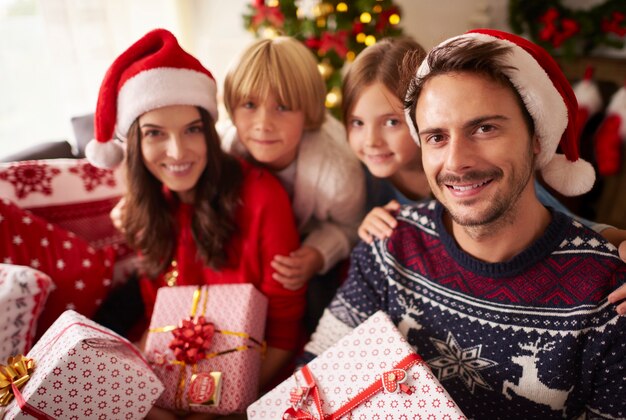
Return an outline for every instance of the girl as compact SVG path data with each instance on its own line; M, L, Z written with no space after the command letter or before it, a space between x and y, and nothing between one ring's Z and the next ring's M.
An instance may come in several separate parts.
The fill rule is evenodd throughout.
M211 73L196 59L180 48L173 34L159 28L147 34L116 59L105 76L100 91L95 118L96 139L88 145L87 158L98 166L114 166L122 160L124 153L118 142L112 140L114 128L125 137L126 150L127 190L121 222L129 244L141 252L143 273L140 284L147 320L151 314L158 288L178 285L252 283L269 298L266 336L268 347L261 373L262 387L287 362L295 345L304 305L304 288L286 289L273 278L272 259L276 254L288 254L297 249L299 241L287 195L275 178L265 171L223 153L214 125L217 116L216 87Z
M392 213L400 208L400 204L406 204L430 197L430 190L421 163L421 154L419 148L412 139L405 121L403 105L400 99L404 97L400 75L405 54L411 50L415 60L421 60L425 55L424 49L416 42L407 38L392 38L383 40L361 52L351 66L344 77L342 110L350 147L367 169L367 208L369 212L358 229L359 237L370 244L376 238L383 239L390 236L397 223ZM620 256L626 262L626 231L585 221L583 222L599 232L615 245L620 247ZM571 215L572 214L537 182L537 193L543 203ZM609 301L614 302L626 298L626 285L609 296ZM618 314L626 314L626 301L617 307Z
M357 160L346 145L343 127L325 111L325 86L312 53L301 43L289 37L259 40L245 50L235 65L231 67L225 79L224 100L230 119L220 130L225 150L268 168L276 175L289 193L303 244L297 251L276 256L271 266L276 270L275 279L290 289L301 287L317 274L309 286L307 309L307 327L312 332L323 309L333 296L340 277L336 269L337 263L347 258L357 238L357 228L362 216L365 197L363 171Z

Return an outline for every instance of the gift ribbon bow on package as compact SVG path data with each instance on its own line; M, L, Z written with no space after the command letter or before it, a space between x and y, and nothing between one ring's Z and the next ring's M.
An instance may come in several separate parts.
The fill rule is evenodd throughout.
M403 392L409 395L413 393L408 386L404 383L408 377L407 370L417 363L422 362L421 357L416 354L412 353L403 358L392 370L383 372L380 379L376 381L369 386L344 405L331 414L327 415L323 414L321 399L317 385L313 376L306 364L300 371L304 380L304 385L300 385L297 372L295 375L297 387L290 394L290 401L292 406L285 411L282 418L284 420L333 420L341 418L372 397L379 392L384 391L389 393L398 392ZM312 397L317 416L304 409L304 405L309 397Z
M214 324L206 320L205 315L208 298L208 287L199 287L194 291L189 318L182 321L179 326L167 326L149 329L150 333L172 332L173 337L169 344L175 358L174 360L168 360L161 354L154 355L159 364L168 363L181 366L180 378L176 396L176 403L178 408L182 408L182 397L184 392L186 381L185 367L189 364L192 368L192 376L197 374L197 363L203 360L208 359L238 351L257 350L264 354L266 350L266 343L258 340L243 332L236 332L217 329ZM210 351L215 334L237 336L250 341L252 344L243 344L230 349L214 352ZM213 405L219 405L219 385L216 389L217 396ZM201 312L197 312L202 301Z

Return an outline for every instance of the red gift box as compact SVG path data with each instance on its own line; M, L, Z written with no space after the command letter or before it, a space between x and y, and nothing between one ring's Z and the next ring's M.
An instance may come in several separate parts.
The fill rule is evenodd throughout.
M379 311L373 315L334 345L253 404L247 410L248 419L337 419L341 418L364 419L398 419L413 418L418 413L420 418L458 420L466 418L423 360L417 354L385 313Z
M163 390L163 386L137 348L120 336L73 311L68 310L57 319L25 357L35 362L30 377L7 407L5 419L47 418L78 420L91 417L101 419L127 419L144 418ZM16 383L21 378L14 378Z
M177 411L188 411L225 414L245 411L246 407L257 398L262 353L265 347L263 341L268 299L251 284L228 284L226 285L165 287L158 290L145 350L147 357L153 369L167 387L155 405Z

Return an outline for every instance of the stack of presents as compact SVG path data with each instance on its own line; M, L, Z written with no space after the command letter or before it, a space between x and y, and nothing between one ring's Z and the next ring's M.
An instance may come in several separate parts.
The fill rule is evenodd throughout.
M267 299L250 284L160 288L143 350L116 333L91 320L112 287L123 281L135 268L136 258L109 220L108 213L124 192L123 178L119 172L96 169L80 158L0 163L0 232L7 243L0 244L0 311L4 315L0 333L0 418L75 419L93 418L125 419L145 417L154 406L181 413L246 413L249 419L266 419L413 418L461 419L465 416L385 313L378 313L259 399L259 373L265 350L264 335ZM24 247L46 247L39 260L26 260ZM55 249L51 244L63 244Z

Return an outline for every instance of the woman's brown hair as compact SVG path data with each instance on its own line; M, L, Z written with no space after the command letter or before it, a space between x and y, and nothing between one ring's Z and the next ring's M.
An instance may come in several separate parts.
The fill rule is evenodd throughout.
M202 120L207 151L207 163L195 186L193 204L192 231L199 255L205 264L214 269L219 269L225 265L228 260L225 245L237 231L235 215L240 202L240 190L243 176L240 164L235 158L222 151L213 120L208 112L202 108L198 108ZM122 220L127 242L142 253L142 268L149 276L155 276L165 271L173 257L177 227L171 209L177 200L174 193L171 200L165 194L162 183L148 170L144 163L141 150L141 133L137 119L130 127L127 138L127 181L126 206Z
M386 38L367 48L360 53L350 67L344 78L342 89L342 117L345 126L347 124L349 116L361 92L368 86L376 82L380 82L400 99L404 102L404 87L401 82L402 64L404 56L409 52L421 57L425 57L425 51L422 46L412 39L407 37L400 37L396 38Z

